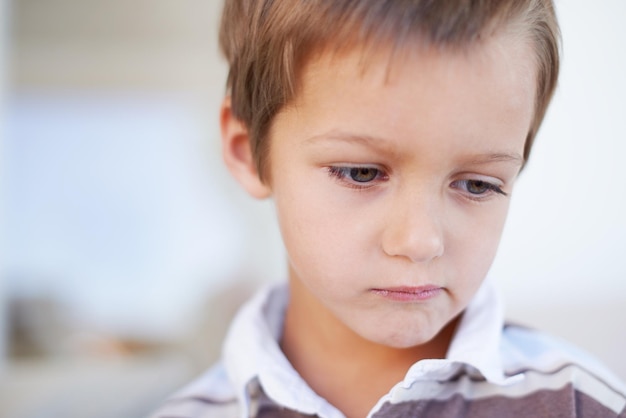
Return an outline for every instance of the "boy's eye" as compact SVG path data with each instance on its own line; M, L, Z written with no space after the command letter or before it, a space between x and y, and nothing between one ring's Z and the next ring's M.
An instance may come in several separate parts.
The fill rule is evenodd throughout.
M467 191L473 194L482 194L492 189L489 187L492 186L492 185L484 181L478 180L469 180L468 179L466 189L467 187Z
M453 186L461 189L465 191L471 195L478 196L483 196L491 192L494 192L503 195L508 195L498 185L482 180L461 180L453 182Z
M353 187L360 188L376 184L375 182L381 180L385 180L387 177L381 169L366 166L356 167L348 167L332 166L327 168L330 175L336 178L345 184Z
M366 167L358 167L354 168L351 168L349 174L350 178L355 181L360 183L369 182L373 180L378 176L379 170L374 168Z

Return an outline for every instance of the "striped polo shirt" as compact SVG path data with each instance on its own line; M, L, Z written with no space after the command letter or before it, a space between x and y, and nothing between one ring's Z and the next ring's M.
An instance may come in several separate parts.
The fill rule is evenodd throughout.
M626 418L626 388L613 374L588 355L562 341L542 333L517 326L504 324L501 303L493 285L487 279L464 312L445 359L422 360L414 364L403 379L378 401L367 417L373 418L442 417L617 417ZM151 418L199 418L304 417L341 418L343 414L313 391L292 367L280 349L278 342L281 334L288 293L285 285L267 288L260 292L242 308L234 320L225 341L222 360L193 382L167 400Z

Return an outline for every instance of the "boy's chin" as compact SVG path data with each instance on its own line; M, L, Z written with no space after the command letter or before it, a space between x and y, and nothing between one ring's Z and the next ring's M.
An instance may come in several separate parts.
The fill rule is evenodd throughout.
M425 345L434 341L436 337L440 334L441 329L434 329L433 331L421 330L418 332L409 332L405 329L401 329L396 331L388 329L387 328L382 336L380 332L369 332L361 333L361 337L374 343L385 346L389 348L400 349L410 349Z
M389 327L383 330L361 330L364 332L358 332L362 338L379 345L394 349L403 350L423 348L425 352L431 353L438 358L443 358L446 353L457 325L458 318L454 318L447 323L424 325L411 329L410 326Z

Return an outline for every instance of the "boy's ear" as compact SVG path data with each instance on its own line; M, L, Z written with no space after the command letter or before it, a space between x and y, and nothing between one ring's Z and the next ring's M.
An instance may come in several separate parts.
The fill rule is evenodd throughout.
M230 172L244 188L253 197L261 199L269 197L271 193L269 186L262 182L259 176L253 156L250 144L248 129L242 121L235 117L232 111L230 96L227 96L222 103L220 115L220 120L223 158Z

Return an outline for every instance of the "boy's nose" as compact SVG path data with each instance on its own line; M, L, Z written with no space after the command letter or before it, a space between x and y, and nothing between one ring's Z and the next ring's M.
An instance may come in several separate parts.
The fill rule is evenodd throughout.
M443 255L444 251L444 240L442 226L442 211L434 202L427 199L422 199L418 196L401 203L397 202L389 213L382 239L383 251L390 256L404 257L415 263L427 262Z

